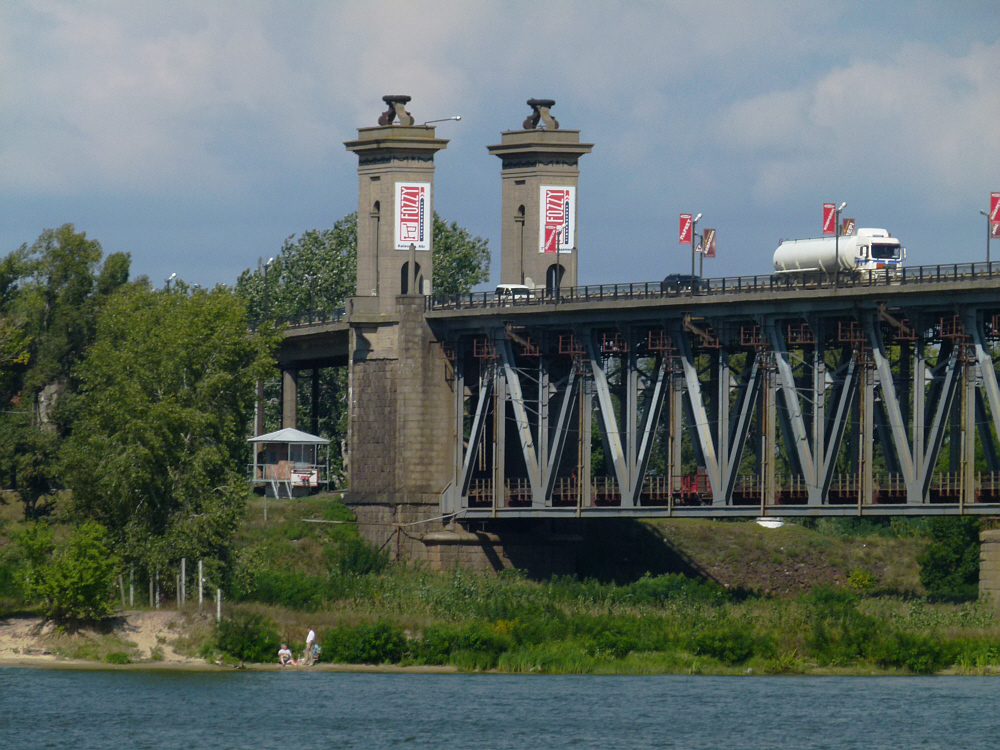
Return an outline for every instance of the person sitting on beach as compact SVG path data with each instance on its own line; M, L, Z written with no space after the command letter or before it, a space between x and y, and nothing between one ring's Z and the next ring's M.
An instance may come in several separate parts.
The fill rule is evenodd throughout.
M278 652L279 665L284 666L294 664L293 656L291 651L284 642Z

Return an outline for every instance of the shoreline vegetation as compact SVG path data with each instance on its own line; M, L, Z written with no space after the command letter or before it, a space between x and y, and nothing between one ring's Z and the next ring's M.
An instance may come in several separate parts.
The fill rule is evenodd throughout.
M591 574L534 581L518 570L482 575L461 569L439 572L389 562L388 556L361 540L352 524L315 524L305 519L348 520L351 512L332 496L270 502L268 523L253 500L238 535L235 567L225 591L222 623L215 625L213 606L119 611L98 628L60 629L44 621L39 605L0 598L0 665L98 669L390 671L430 673L800 675L1000 674L1000 619L992 606L978 601L935 601L922 592L916 561L928 539L906 530L863 526L764 529L752 523L690 521L601 527L600 544L586 542L582 569ZM278 645L285 641L299 656L309 627L317 631L322 652L315 667L278 667ZM625 546L633 551L630 571L611 564ZM666 570L683 557L688 575Z

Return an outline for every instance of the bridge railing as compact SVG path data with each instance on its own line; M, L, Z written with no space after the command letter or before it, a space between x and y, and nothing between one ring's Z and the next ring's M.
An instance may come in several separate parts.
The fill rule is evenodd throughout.
M959 283L987 279L1000 279L1000 262L942 264L873 270L847 275L813 278L786 274L722 277L676 281L672 280L579 286L561 289L557 293L541 290L524 297L501 297L492 292L477 292L460 295L446 295L427 299L427 310L436 310L542 306L563 303L596 302L621 300L662 299L761 293L773 293L827 289L907 285L934 283Z
M341 307L334 310L318 310L291 316L271 316L266 320L276 327L293 328L301 328L338 322L345 318L346 314L345 308ZM250 324L251 330L256 330L264 323L264 319L253 319Z

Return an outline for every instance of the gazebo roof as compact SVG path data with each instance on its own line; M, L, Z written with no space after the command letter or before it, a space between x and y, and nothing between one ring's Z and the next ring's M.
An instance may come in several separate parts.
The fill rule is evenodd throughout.
M249 443L277 443L300 444L328 445L330 441L324 438L306 433L296 429L290 428L285 429L248 439Z

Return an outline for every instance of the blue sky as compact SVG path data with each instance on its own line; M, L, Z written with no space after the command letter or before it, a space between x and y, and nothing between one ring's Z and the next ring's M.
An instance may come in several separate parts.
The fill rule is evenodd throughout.
M437 133L451 142L437 157L435 209L490 241L498 278L500 162L485 151L503 130L520 128L528 97L555 98L554 116L596 147L581 159L578 217L581 283L651 280L688 267L690 257L676 239L677 213L702 212L702 227L717 228L719 257L706 263L706 275L768 273L778 238L818 235L823 201L849 202L845 213L863 226L884 227L903 240L911 264L983 259L989 192L1000 191L1000 10L996 0L883 2L660 1L648 2L450 0L337 2L8 0L0 5L0 254L32 242L43 229L71 222L110 251L131 251L134 271L159 283L172 273L198 284L232 283L240 271L277 252L286 236L325 227L357 207L356 159L342 148L360 126L375 125L385 93L406 93L417 122L460 114L463 121L442 123Z

